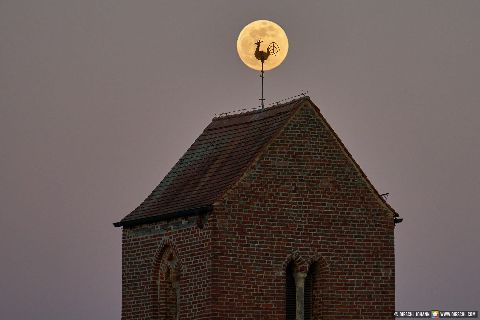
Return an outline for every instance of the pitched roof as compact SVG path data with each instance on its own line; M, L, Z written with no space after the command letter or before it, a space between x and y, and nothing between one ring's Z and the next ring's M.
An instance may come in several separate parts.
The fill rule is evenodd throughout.
M305 98L301 98L279 105L261 110L257 110L234 115L214 118L211 122L150 195L134 210L114 226L122 226L134 224L134 221L141 220L145 221L157 217L165 217L182 212L186 214L207 208L234 183L238 180L259 152L274 136L277 131L286 124L289 118Z
M213 203L240 178L259 153L288 121L302 103L308 100L331 131L341 146L373 191L386 206L398 217L394 210L390 207L378 193L333 130L322 116L308 96L285 103L261 110L214 118L211 122L150 195L134 210L119 222L113 224L117 226L128 226L180 216L189 215L209 211Z

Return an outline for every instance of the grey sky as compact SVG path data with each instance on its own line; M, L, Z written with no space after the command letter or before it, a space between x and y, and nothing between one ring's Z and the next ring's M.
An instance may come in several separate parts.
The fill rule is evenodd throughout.
M111 226L138 205L158 183L209 122L214 114L258 105L260 91L258 74L242 64L236 53L236 36L245 25L256 19L270 19L283 26L290 40L289 54L281 66L265 75L265 93L268 103L307 91L379 192L390 192L389 202L406 220L396 228L397 309L480 309L479 223L480 164L480 1L364 1L194 1L46 0L42 1L0 0L0 302L0 319L120 319L121 297L121 230Z

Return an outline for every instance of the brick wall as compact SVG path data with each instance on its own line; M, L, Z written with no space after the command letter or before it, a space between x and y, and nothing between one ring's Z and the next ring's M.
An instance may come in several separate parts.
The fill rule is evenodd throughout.
M216 309L221 319L285 319L285 267L290 260L295 260L298 269L305 271L315 262L319 262L319 273L314 287L318 288L314 305L314 316L323 319L393 319L394 303L394 219L370 188L312 107L307 106L300 109L280 134L267 148L257 161L234 188L230 190L214 209L218 230L214 235L214 252L217 259L213 262Z
M293 261L296 269L305 272L312 268L314 275L313 311L314 319L393 319L394 303L394 223L391 215L347 156L314 108L305 103L238 182L214 206L213 212L206 217L203 227L196 216L123 229L123 294L122 319L161 319L162 307L159 303L157 281L162 281L161 271L166 251L173 252L179 272L179 319L250 319L285 320L285 271L288 264Z
M212 319L210 287L208 285L211 281L211 214L205 218L204 226L200 227L198 222L201 217L195 216L123 229L122 246L122 320L141 319L165 319L165 315L171 313L161 301L165 299L171 301L172 298L168 290L158 290L158 283L171 286L171 281L165 278L167 267L172 265L178 277L179 294L180 298L178 302L179 319ZM174 254L173 259L169 260L170 253Z

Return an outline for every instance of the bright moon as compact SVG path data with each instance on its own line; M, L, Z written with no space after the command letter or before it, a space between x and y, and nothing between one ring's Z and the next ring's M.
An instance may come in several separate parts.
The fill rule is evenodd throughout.
M277 44L279 49L276 55L270 54L264 63L264 69L265 71L273 69L281 64L287 55L288 51L288 39L283 29L274 22L266 20L257 20L249 24L242 29L237 40L237 51L241 60L249 67L255 70L261 70L263 64L255 56L256 46L257 48L256 41L261 40L262 42L259 49L261 51L267 52L267 48L273 41Z

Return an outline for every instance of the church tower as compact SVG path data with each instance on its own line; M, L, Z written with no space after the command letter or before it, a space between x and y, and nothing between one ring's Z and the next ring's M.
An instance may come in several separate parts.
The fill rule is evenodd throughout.
M255 111L215 118L154 190L136 209L114 225L122 228L122 319L188 319L221 320L230 319L295 320L328 319L394 319L395 293L394 225L400 221L398 215L378 193L309 97L304 97L283 104Z

